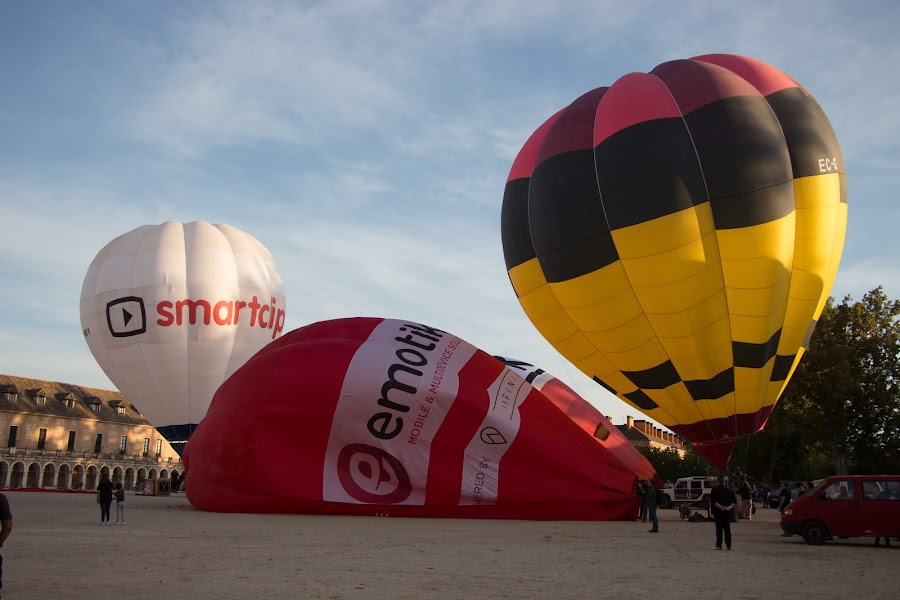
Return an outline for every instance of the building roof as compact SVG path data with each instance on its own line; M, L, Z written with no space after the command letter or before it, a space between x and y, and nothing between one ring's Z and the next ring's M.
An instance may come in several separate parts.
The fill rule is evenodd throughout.
M15 412L69 418L75 418L135 425L151 425L127 400L120 392L80 386L71 384L32 379L10 375L0 374L0 411ZM4 393L17 393L17 399L14 403L6 399ZM65 399L75 400L73 408L66 408ZM34 399L39 396L44 396L47 400L42 404L38 404ZM124 414L120 414L115 408L120 405L126 407ZM89 404L99 404L99 410L93 411Z

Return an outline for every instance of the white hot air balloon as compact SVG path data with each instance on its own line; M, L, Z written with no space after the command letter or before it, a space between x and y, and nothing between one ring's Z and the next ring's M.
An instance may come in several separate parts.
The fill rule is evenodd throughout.
M110 380L179 451L205 413L218 386L260 349L282 333L285 322L285 299L282 279L268 250L252 236L226 224L168 222L143 226L117 237L102 248L90 265L81 292L81 322L88 347Z

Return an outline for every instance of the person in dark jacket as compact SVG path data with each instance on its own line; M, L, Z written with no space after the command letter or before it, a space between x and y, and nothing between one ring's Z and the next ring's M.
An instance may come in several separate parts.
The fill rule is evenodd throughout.
M113 497L113 485L107 473L103 473L97 488L97 500L101 508L101 519L100 526L108 526L110 517L110 508Z
M718 476L718 484L710 493L710 502L716 528L716 538L715 549L721 551L724 533L724 541L728 550L732 550L732 544L731 523L733 512L737 503L737 499L734 491L724 485L724 477Z
M649 518L652 526L649 532L654 533L659 533L657 514L657 489L651 480L647 479L644 483L645 502Z

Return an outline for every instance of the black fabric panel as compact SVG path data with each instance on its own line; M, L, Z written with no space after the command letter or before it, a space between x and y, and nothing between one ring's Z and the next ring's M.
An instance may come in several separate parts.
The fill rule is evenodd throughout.
M528 196L529 178L524 178L508 182L505 188L501 213L501 236L506 269L509 270L534 258L535 254L528 223Z
M735 367L755 368L758 369L763 367L776 353L782 330L780 329L765 343L762 344L732 341L733 362Z
M602 202L610 228L616 230L680 211L707 201L706 188L690 136L681 117L638 123L614 134L600 143L594 150L597 176Z
M617 395L617 393L614 389L599 378L595 375L593 378L594 381L603 387L608 391L615 395Z
M715 199L710 202L716 229L733 229L747 227L775 221L788 215L796 209L796 200L792 180L779 185L731 197Z
M539 257L609 232L597 186L594 163L593 149L568 152L551 157L537 165L531 179L528 202L529 220L534 248Z
M815 100L798 88L789 88L771 94L766 98L779 120L789 149L794 178L817 175L830 172L845 172L839 144L836 136L827 117Z
M680 377L672 362L669 360L652 368L635 372L627 372L623 371L623 375L629 378L637 387L647 389L663 389L681 381Z
M601 235L551 253L539 256L540 266L548 283L553 283L567 281L592 272L615 262L619 259L611 234L607 232Z
M796 355L787 356L777 355L773 367L772 373L770 377L770 381L783 381L787 379L791 367L796 359Z
M685 381L684 383L694 400L711 400L719 398L734 391L735 387L734 378L734 368L728 368L710 379L704 380Z
M622 395L633 403L639 408L643 410L651 410L659 407L647 394L640 390L636 390L636 391L624 394Z
M684 117L695 145L711 200L731 197L781 184L792 179L791 162L781 127L771 108L764 98L757 96L734 96L709 103Z

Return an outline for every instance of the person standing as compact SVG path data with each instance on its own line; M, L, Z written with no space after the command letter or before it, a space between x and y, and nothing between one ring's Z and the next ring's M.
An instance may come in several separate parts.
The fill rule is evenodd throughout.
M97 490L97 500L101 508L101 519L100 526L108 526L110 517L110 508L113 496L113 485L109 478L108 474L104 472L98 485Z
M638 480L636 484L635 492L636 496L639 500L639 504L640 508L639 515L641 522L646 522L647 517L646 494L644 486L644 481Z
M753 504L752 497L752 491L746 478L742 481L738 490L741 500L742 509L744 518L748 520L752 519L752 508Z
M125 525L124 511L125 509L125 494L122 483L117 483L115 493L117 512L117 518L116 525Z
M13 524L12 517L7 497L4 494L0 493L0 526L0 547L2 547L4 543L11 533ZM0 589L2 589L2 555L0 555Z
M654 533L659 533L657 514L657 489L651 480L646 480L644 485L645 497L645 502L649 518L652 526L649 532Z
M724 485L724 477L718 476L718 484L710 493L710 502L716 529L716 537L715 550L721 550L723 539L728 550L732 550L732 544L731 523L733 512L737 503L737 499L734 491Z

